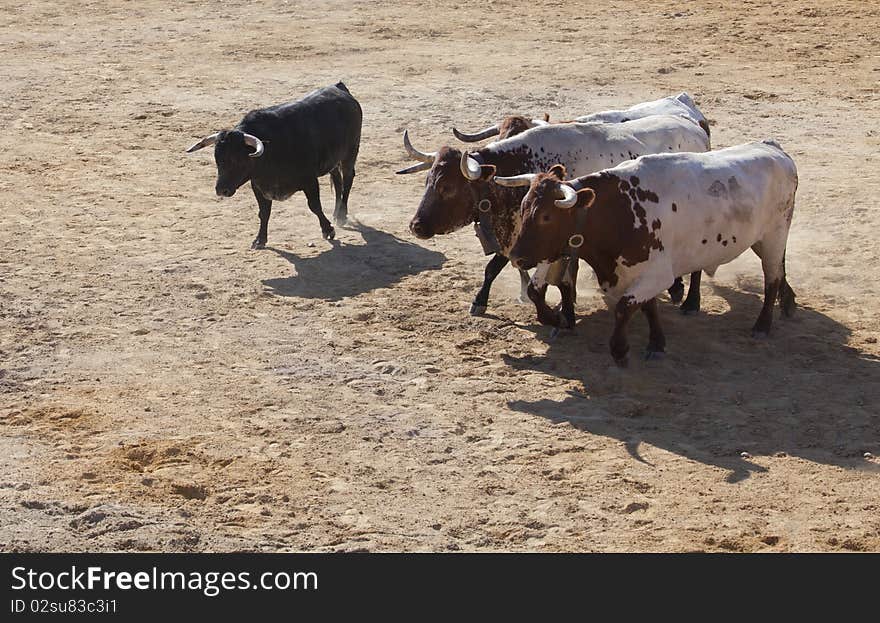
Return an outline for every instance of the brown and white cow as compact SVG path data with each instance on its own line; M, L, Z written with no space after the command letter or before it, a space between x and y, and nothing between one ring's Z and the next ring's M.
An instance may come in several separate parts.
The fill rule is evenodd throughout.
M699 109L691 96L686 91L675 95L637 104L625 109L616 109L601 111L578 117L569 122L594 122L619 123L654 115L670 115L683 117L697 124L710 136L710 127L707 119ZM499 122L475 133L464 133L453 127L452 132L462 142L476 142L495 136L505 138L535 127L549 124L549 116L546 112L543 119L533 119L519 115L506 116ZM700 272L694 272L691 277L688 295L680 307L681 311L686 314L698 313L700 306ZM677 277L668 291L673 303L679 304L684 297L684 285L681 277ZM541 283L540 287L547 287Z
M492 143L470 154L448 146L430 154L413 149L406 132L403 139L406 150L421 163L397 172L406 173L429 169L424 195L410 224L411 231L421 239L452 232L476 222L478 231L491 239L487 246L496 252L486 268L484 282L471 307L472 315L485 312L492 281L507 263L515 231L519 225L519 207L525 189L501 187L491 182L495 175L512 175L545 170L554 164L561 163L575 175L584 175L645 154L678 151L707 151L708 137L699 126L678 116L653 116L622 123L571 123L540 126L506 139ZM539 320L546 324L559 325L556 315L543 301L543 292L526 282L529 296L537 306ZM564 302L560 309L566 309L565 302L574 300L575 265L572 270L562 272L556 285L560 288ZM565 319L573 321L573 310Z
M649 322L648 359L664 353L665 339L659 321L655 298L675 276L701 269L712 275L719 265L730 262L750 247L761 258L765 284L764 305L753 328L753 336L766 337L771 327L774 304L779 297L783 313L789 317L795 309L795 296L785 277L785 253L798 181L796 165L775 141L766 140L709 152L651 155L564 183L565 169L559 165L542 174L495 179L506 186L530 185L522 204L522 224L509 255L514 264L523 269L573 253L592 265L609 306L614 305L615 327L610 343L611 355L620 366L626 365L629 347L626 335L627 324L636 310L641 309Z

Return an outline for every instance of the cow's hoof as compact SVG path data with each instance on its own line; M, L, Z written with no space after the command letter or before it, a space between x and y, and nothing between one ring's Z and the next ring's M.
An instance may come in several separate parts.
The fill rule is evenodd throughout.
M475 316L481 316L486 313L487 305L480 305L476 303L473 303L470 308L470 315Z
M265 249L266 243L266 241L258 238L252 242L251 249L254 250L258 250Z
M684 296L684 287L682 283L679 283L668 289L672 304L677 304L681 302Z
M335 229L331 227L328 231L324 232L323 233L324 238L329 241L331 241L335 239Z
M645 361L657 361L665 359L665 352L663 351L647 350L645 356Z
M695 307L687 307L684 305L680 306L680 311L683 315L688 316L696 316L699 312L699 307L693 308Z
M766 340L769 336L769 331L764 331L752 329L752 338L758 340Z
M515 299L518 304L521 304L526 305L528 304L532 302L528 299L528 297L520 295Z
M345 227L348 223L347 215L334 215L334 221L337 226L341 227Z
M621 358L614 358L614 361L618 368L623 368L621 369L627 368L629 363L629 359L628 356L625 356Z

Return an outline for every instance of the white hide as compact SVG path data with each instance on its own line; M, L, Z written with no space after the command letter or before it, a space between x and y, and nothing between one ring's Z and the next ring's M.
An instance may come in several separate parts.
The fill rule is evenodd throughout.
M627 109L602 111L575 118L576 122L596 122L617 123L625 119L630 120L656 115L670 115L684 117L698 125L702 122L708 127L708 120L697 107L690 95L686 91L677 95L637 104Z

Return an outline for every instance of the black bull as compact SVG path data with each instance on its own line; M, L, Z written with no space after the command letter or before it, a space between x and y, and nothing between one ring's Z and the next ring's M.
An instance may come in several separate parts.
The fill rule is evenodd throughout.
M334 238L335 230L324 214L320 202L318 178L329 173L335 192L334 221L340 225L346 224L348 200L355 173L355 164L359 149L362 121L362 108L343 83L313 91L298 101L251 111L231 130L224 130L203 139L190 148L190 152L213 144L218 173L216 191L219 196L232 196L239 187L249 180L259 207L260 228L251 248L264 248L267 241L267 230L273 200L284 200L300 190L306 194L309 209L318 217L323 236L329 240Z

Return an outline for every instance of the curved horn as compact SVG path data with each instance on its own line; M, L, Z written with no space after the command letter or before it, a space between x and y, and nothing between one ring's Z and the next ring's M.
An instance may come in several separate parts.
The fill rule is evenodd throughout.
M460 168L463 175L467 180L476 181L481 177L481 165L472 157L467 152L463 152L460 164Z
M560 184L560 190L563 194L563 198L554 201L554 205L559 208L568 209L573 207L577 202L578 196L576 191L567 184Z
M186 153L191 153L213 144L216 142L219 132L214 134L207 136L203 138L198 142L193 145L186 150Z
M244 143L256 149L253 153L249 154L249 156L254 158L259 157L263 154L264 150L264 146L262 141L258 138L250 134L244 133L243 134Z
M431 152L429 153L421 152L414 148L411 143L408 136L408 130L405 130L403 137L404 146L409 155L415 159L423 163L433 163L436 157L437 152Z
M456 138L464 142L476 142L500 134L499 124L495 124L476 133L470 134L461 132L453 126L452 131Z
M405 174L414 173L425 170L429 169L433 166L433 162L421 162L406 168L399 170L394 173L399 174Z
M507 177L496 176L492 179L501 186L510 187L529 186L537 176L537 174L528 173L515 176Z

